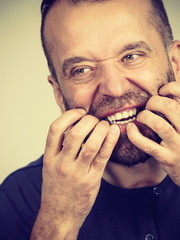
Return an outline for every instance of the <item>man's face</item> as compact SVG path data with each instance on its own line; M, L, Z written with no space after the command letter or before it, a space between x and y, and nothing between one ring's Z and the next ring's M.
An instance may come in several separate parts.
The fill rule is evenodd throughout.
M158 94L158 89L168 81L171 80L172 71L160 36L152 26L148 24L147 20L150 7L148 0L137 0L133 1L129 0L113 0L100 3L81 3L75 6L68 5L67 3L61 3L54 6L48 14L45 27L45 37L51 49L51 58L53 62L61 89L66 109L77 108L83 108L100 119L104 119L119 126L121 131L121 136L113 153L111 160L126 165L133 165L146 160L148 156L135 147L127 138L126 127L128 122L133 121L137 124L135 120L136 114L145 108L146 103L151 96ZM156 141L160 141L157 135L145 126L139 125L140 130L143 134Z

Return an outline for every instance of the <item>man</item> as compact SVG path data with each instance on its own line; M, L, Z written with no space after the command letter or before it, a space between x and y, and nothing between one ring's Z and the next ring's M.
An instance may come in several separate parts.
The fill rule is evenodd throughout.
M60 239L77 240L92 239L112 240L117 239L125 240L146 239L178 240L180 236L180 187L180 75L180 41L173 41L171 29L161 0L145 0L67 1L61 1L43 1L42 8L42 42L51 72L48 79L52 86L56 100L62 111L62 116L53 122L49 130L44 156L37 161L11 175L1 186L1 239Z

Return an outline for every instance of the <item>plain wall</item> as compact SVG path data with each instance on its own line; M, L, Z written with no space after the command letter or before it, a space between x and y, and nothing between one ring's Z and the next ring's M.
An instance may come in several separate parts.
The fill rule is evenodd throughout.
M45 145L46 138L50 124L60 115L60 111L55 102L51 87L47 81L47 77L49 73L41 46L40 37L40 8L41 0L35 0L27 1L21 0L0 0L0 147L0 182L10 173L36 159L43 153ZM180 19L180 0L166 0L165 3L174 33L175 39L180 39L180 29L179 25Z

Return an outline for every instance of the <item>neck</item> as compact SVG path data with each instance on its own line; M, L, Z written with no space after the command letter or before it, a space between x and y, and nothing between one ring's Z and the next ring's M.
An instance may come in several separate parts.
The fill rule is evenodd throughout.
M108 162L108 163L103 176L104 180L110 183L111 184L119 187L128 189L137 188L147 187L154 186L160 183L167 175L167 173L163 170L158 162L152 158L150 159L144 163L131 167L126 167L112 162Z

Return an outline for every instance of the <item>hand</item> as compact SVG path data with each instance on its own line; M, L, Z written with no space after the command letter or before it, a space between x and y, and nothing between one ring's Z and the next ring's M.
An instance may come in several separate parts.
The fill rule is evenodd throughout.
M46 147L44 157L42 194L41 205L37 220L33 231L36 235L40 234L43 237L38 239L76 239L79 229L92 208L100 187L101 180L106 164L110 157L116 143L119 137L119 128L115 125L109 126L108 122L104 121L99 122L98 118L88 115L85 116L86 112L82 112L77 109L73 109L64 113L61 117L54 122L51 126L48 134ZM83 145L84 140L90 132L91 134ZM31 239L36 239L32 237Z
M160 96L152 96L148 102L145 110L138 114L137 121L150 127L153 131L157 133L162 140L160 144L156 143L142 135L135 124L129 124L127 133L130 141L140 149L155 158L161 165L167 173L178 186L180 186L180 83L174 82L170 82L162 87L159 92ZM161 113L165 115L170 122L170 123L161 117L153 113L152 111L156 111ZM173 100L167 97L164 97L169 95L173 96Z

